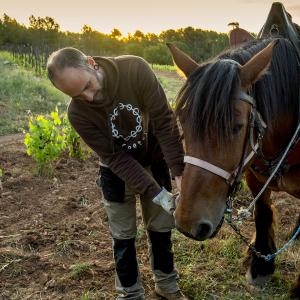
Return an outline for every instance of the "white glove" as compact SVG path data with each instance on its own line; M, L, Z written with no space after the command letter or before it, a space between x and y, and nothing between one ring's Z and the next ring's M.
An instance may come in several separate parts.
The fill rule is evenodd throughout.
M176 206L175 203L175 199L177 195L173 195L173 194L169 192L163 187L162 189L152 201L156 204L162 207L168 214L172 215L175 210Z

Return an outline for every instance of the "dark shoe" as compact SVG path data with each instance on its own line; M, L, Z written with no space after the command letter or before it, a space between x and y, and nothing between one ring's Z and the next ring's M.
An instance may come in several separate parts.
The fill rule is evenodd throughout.
M188 300L188 299L179 289L177 292L173 293L167 293L161 290L160 288L156 287L155 288L155 293L159 296L165 299L170 300Z

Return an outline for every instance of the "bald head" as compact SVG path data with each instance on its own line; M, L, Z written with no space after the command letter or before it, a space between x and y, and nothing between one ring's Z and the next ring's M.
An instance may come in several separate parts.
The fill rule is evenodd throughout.
M48 76L55 87L75 100L81 100L91 102L96 101L100 101L103 99L104 71L95 62L91 56L87 56L77 49L69 47L58 50L51 54L48 60L47 65Z
M56 76L60 73L66 68L77 68L88 69L88 57L78 49L70 47L66 47L56 51L51 54L48 59L47 63L47 67L48 77L51 81L53 83Z

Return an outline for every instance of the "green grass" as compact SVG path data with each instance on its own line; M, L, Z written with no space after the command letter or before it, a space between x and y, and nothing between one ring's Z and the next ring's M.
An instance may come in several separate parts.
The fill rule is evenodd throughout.
M58 243L57 242L56 248L56 252L61 256L68 256L72 249L72 245L73 241L71 239L67 239L62 241Z
M183 84L183 80L177 79L178 78L166 77L162 75L158 74L157 75L158 79L164 90L167 98L170 104L173 109L175 108L175 103L176 97L180 89Z
M93 290L84 292L82 296L78 299L81 300L91 300L108 299L113 299L112 295L111 293L104 290L98 290L97 289Z
M158 71L176 71L177 67L176 69L176 66L170 65L165 65L151 64L152 69L155 71L157 70Z
M52 86L50 82L47 78L37 77L33 70L26 70L18 65L14 62L11 54L7 52L0 52L0 135L11 134L21 132L25 129L27 130L27 125L30 114L45 114L49 113L58 107L60 112L65 111L69 98ZM164 89L168 100L173 108L176 96L182 84L181 80L160 75L157 75ZM172 66L153 65L154 71L164 71L175 72L176 68Z
M22 256L20 256L12 254L0 254L0 273L5 275L11 278L17 277L22 274L23 274L24 270L22 266L22 262L23 260Z
M6 52L0 52L0 131L0 135L10 134L20 132L24 129L27 129L29 114L49 113L59 106L59 111L65 111L69 98L53 87L49 80L35 76L33 72L18 66L14 63L10 54Z
M89 269L90 269L91 265L90 263L81 263L71 266L70 276L74 278L74 277L77 278L79 277Z
M296 266L298 259L292 258L292 253L297 253L297 246L285 252L285 256L278 257L277 262L277 269L270 282L260 288L248 285L245 278L245 270L243 263L245 256L245 246L225 225L221 230L221 237L203 242L196 242L185 237L175 231L173 235L175 258L176 264L180 271L181 278L180 283L182 290L194 300L211 300L215 299L230 300L269 300L278 299L280 300L289 299L289 292L292 283L296 281L297 267L293 273L285 269L283 261L294 262Z

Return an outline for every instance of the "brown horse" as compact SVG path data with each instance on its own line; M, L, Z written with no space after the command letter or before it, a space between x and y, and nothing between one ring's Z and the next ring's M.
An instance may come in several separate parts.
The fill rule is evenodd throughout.
M186 164L182 181L181 197L175 212L176 227L184 234L196 240L204 240L213 236L221 226L225 210L229 208L228 196L233 190L240 174L245 172L248 185L254 196L258 194L272 170L265 166L273 166L278 160L295 131L300 119L300 74L299 55L296 49L288 39L277 38L251 41L239 48L232 49L207 63L199 65L173 45L168 45L171 51L176 64L188 78L178 95L176 112L182 124L186 150ZM267 188L255 204L255 216L256 232L252 244L261 254L276 253L274 230L274 209L270 197L271 191L284 191L300 199L300 146L296 144ZM267 261L257 256L253 251L249 251L247 278L250 283L257 284L265 281L275 271L274 259ZM294 297L300 297L300 277L294 291Z

